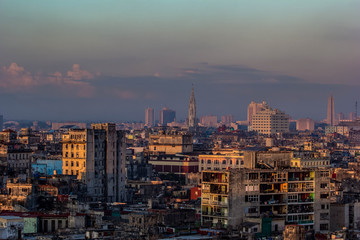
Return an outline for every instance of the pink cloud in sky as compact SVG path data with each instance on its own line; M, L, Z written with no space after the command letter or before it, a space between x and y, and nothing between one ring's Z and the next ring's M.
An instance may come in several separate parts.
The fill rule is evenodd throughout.
M58 71L52 74L33 74L23 68L25 67L20 66L16 63L11 63L8 68L5 66L0 69L0 86L3 91L17 91L21 90L26 91L35 86L50 85L54 85L61 91L66 94L74 94L86 98L93 96L95 89L90 83L81 81L81 80L86 79L93 79L95 75L89 72L90 71L80 69L79 63L72 66L72 70L68 71L65 75ZM100 73L96 73L96 77L100 75Z
M86 70L84 70L80 69L80 65L78 64L74 64L73 63L72 70L67 72L67 76L73 80L91 79L95 78L94 77L94 75Z
M28 87L35 84L35 82L34 78L30 72L24 70L24 68L20 66L15 63L11 63L9 67L3 66L0 71L0 87L7 89L9 89L21 87Z

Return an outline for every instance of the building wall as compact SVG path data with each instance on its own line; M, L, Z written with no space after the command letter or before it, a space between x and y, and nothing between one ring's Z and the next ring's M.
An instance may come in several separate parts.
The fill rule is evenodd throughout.
M189 153L193 151L193 146L192 137L191 135L175 134L161 134L157 135L151 135L149 141L149 151L152 152L162 152L168 154L185 153Z
M199 155L199 169L200 171L207 170L226 170L232 168L243 168L245 165L244 160L244 156L237 155L233 154L235 155Z
M202 171L202 224L210 222L214 227L219 221L226 226L231 225L235 228L249 217L260 218L263 216L274 217L277 219L282 219L289 224L299 224L304 225L306 229L313 229L317 232L321 232L325 233L329 231L329 207L330 202L329 195L330 192L329 187L330 180L329 175L329 170L307 169L309 170L291 169L274 170L256 169L233 169L229 171ZM221 198L226 198L229 203L222 203L218 201L210 202Z
M289 132L289 116L287 115L283 112L276 109L272 109L268 107L267 107L258 112L252 116L252 122L250 126L249 130L256 131L262 134L266 134L268 135L272 134Z
M299 131L307 131L305 130L313 131L315 127L315 121L311 119L307 118L305 119L298 119L296 122L296 130Z
M125 135L123 131L116 131L115 124L105 123L107 124L92 124L91 136L88 142L93 146L92 150L88 152L86 175L86 180L88 193L92 201L99 201L104 200L109 202L124 201L125 193L125 168L126 156Z
M78 180L85 181L86 173L86 165L88 153L90 151L92 151L92 145L90 139L90 132L88 129L74 130L70 129L68 134L63 134L62 147L63 151L62 162L63 162L62 173L68 175L76 175Z
M336 231L344 229L342 228L344 227L349 228L349 204L339 204L335 203L330 205L330 219L331 217L330 225L330 231Z

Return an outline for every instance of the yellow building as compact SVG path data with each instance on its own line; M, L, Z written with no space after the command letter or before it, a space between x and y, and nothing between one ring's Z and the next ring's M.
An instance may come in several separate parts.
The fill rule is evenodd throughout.
M245 166L244 160L244 156L242 153L238 153L232 152L234 153L218 154L207 154L199 155L199 171L208 170L225 170L235 168L244 168Z
M282 133L289 132L289 116L283 112L277 109L273 109L267 106L266 107L252 116L252 121L250 127L249 125L249 130L255 131L259 133L269 135L278 133Z
M157 135L151 135L149 141L149 151L155 153L175 154L178 153L190 153L193 151L193 147L192 136L188 134L186 134L175 132L176 133L169 134L165 134L161 133Z
M63 156L63 174L70 175L77 175L77 179L85 180L86 166L87 149L88 129L70 129L68 134L64 134L62 142Z

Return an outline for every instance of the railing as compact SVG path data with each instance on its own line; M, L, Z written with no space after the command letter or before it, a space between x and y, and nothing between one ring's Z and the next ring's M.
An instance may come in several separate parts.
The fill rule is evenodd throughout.
M212 212L202 212L202 215L205 216L209 216L224 217L228 217L228 214L226 213Z

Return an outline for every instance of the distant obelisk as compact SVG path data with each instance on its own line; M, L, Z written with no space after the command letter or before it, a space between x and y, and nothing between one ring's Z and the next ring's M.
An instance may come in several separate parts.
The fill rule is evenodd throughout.
M331 93L328 99L327 116L327 124L331 126L334 126L335 124L335 116L334 103L334 99L332 95Z
M189 102L188 117L187 122L187 126L190 127L195 127L197 126L196 111L196 103L194 93L194 88L192 85L192 90Z

